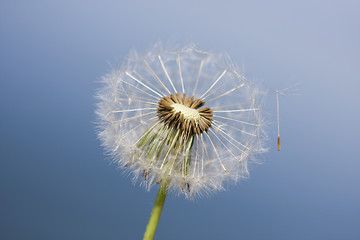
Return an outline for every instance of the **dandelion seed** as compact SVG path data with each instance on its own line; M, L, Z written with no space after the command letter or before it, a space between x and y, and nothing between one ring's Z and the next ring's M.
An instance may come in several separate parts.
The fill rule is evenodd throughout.
M277 115L277 148L279 152L281 150L280 133L280 116L279 99L279 95L286 96L284 95L289 95L289 91L290 93L292 90L293 94L295 90L296 91L295 87L299 85L301 83L296 83L296 84L290 87L279 90L275 90L276 97Z
M277 125L278 135L277 139L278 151L282 150L281 149L280 136L280 127L279 112L279 92L280 91L276 90L277 107Z
M168 188L189 198L222 189L224 181L240 179L247 176L247 165L257 153L263 152L261 130L262 125L260 99L262 94L256 87L235 69L228 57L201 51L193 46L187 46L181 49L165 49L159 45L142 57L134 52L120 70L114 70L103 78L104 87L98 92L99 101L97 111L100 121L99 135L105 147L113 157L114 161L134 174L135 178L149 188L155 184L166 180Z

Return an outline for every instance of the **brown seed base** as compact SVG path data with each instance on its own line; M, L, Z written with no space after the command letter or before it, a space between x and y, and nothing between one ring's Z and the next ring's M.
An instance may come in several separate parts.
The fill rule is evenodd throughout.
M208 107L198 109L206 104L205 102L199 99L194 100L194 96L192 96L189 99L184 93L182 97L177 93L172 95L163 97L159 102L157 111L159 119L170 127L175 129L179 129L189 136L190 135L200 134L207 131L211 126L212 119L213 115L212 110ZM186 119L181 112L174 113L173 103L181 104L187 107L197 110L200 116L199 120L192 119L190 118Z

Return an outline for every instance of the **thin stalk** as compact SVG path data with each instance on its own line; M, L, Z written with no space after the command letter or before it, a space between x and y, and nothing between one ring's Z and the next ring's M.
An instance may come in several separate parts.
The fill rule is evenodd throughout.
M157 227L161 214L166 197L168 191L169 181L170 180L164 179L163 179L159 188L157 196L154 204L148 224L145 232L143 240L152 240L154 237Z

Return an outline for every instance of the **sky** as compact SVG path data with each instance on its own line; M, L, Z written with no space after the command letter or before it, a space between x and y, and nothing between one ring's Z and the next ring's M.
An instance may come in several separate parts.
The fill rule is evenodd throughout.
M171 194L167 198L155 239L245 239L250 240L281 239L360 239L360 163L359 159L360 85L360 28L359 1L322 1L318 0L292 1L106 1L0 1L0 239L141 239L156 195L157 187L149 191L132 182L131 178L109 160L96 135L95 94L102 76L125 60L129 51L135 49L143 53L158 41L180 44L196 43L201 49L217 52L227 52L234 62L244 70L247 77L268 90L264 110L269 123L267 127L269 152L262 155L259 164L251 164L249 179L225 186L226 190L206 197L190 200ZM273 90L291 87L286 96L280 96L280 114L282 150L278 153L276 143L276 99Z

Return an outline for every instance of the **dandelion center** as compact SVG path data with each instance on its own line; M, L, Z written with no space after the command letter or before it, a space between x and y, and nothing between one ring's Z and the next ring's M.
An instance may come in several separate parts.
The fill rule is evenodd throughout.
M205 102L199 99L194 99L194 96L188 97L184 93L181 97L177 92L176 95L172 94L168 96L163 97L159 102L157 111L159 119L163 122L169 127L183 131L186 135L192 135L196 134L198 135L209 129L213 120L213 114L212 110L208 107L200 108L205 105Z
M179 112L183 115L185 119L195 119L193 120L198 121L201 117L198 111L195 109L190 108L181 104L178 104L176 103L172 105L173 109L173 111L175 114Z

